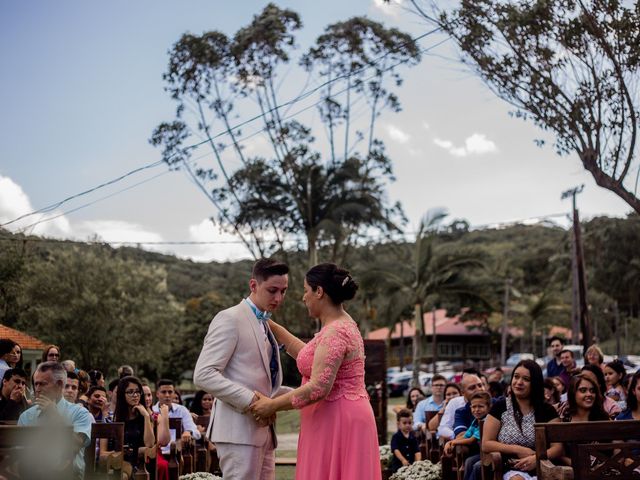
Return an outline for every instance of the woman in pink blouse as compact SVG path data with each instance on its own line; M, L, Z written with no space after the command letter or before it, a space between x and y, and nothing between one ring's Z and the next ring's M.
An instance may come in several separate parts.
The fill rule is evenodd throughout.
M301 409L301 421L296 472L296 479L312 480L381 479L381 472L375 420L364 382L364 345L357 324L344 309L343 302L353 299L358 287L349 272L332 264L320 264L310 269L305 276L303 301L308 309L310 317L319 319L323 327L307 345L280 325L270 321L270 326L278 341L296 361L303 378L300 387L284 395L271 399L256 392L259 398L252 406L253 413L260 418L269 418L278 410Z

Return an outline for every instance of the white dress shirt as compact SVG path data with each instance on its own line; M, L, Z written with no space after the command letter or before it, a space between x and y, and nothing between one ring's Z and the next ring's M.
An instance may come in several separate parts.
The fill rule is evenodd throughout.
M437 430L437 437L445 436L451 439L454 435L453 429L455 418L455 413L457 409L465 406L466 402L465 397L461 395L450 400L446 407Z
M190 431L193 438L197 440L201 438L201 434L197 428L191 414L186 407L178 404L172 403L169 410L169 418L180 418L182 421L182 427L183 431ZM169 444L162 448L162 453L167 455L170 451L170 444ZM156 403L152 408L153 412L160 414L159 403ZM172 440L177 440L174 436L175 434L172 435Z

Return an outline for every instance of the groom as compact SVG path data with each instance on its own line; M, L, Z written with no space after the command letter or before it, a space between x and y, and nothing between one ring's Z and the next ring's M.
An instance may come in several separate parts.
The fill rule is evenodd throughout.
M270 259L260 259L254 265L249 283L250 295L235 306L218 313L212 320L194 371L194 382L197 387L210 393L216 398L208 431L210 440L216 444L223 476L227 480L275 480L275 454L276 440L274 426L275 416L268 422L262 422L255 419L249 411L250 406L257 399L254 390L271 397L284 393L282 386L282 375L278 348L267 321L272 312L283 302L288 286L288 265Z

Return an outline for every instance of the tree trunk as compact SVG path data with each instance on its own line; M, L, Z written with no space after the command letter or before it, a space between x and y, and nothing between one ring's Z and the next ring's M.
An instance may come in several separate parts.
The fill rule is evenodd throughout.
M399 360L400 371L403 371L404 365L405 356L404 327L404 319L400 318L400 333L399 356Z
M437 372L436 364L437 360L437 347L436 324L436 309L435 306L432 310L432 369L434 376Z
M309 268L314 266L318 264L317 245L317 235L315 231L311 231L307 233L308 245L308 264Z
M413 386L419 386L419 375L421 359L421 346L423 329L422 306L418 302L414 307L414 318L415 330L413 342L413 377L412 382Z
M501 339L501 355L500 359L501 365L505 365L506 361L507 340L508 332L508 324L509 302L509 294L510 288L512 281L508 278L505 282L505 287L504 304L502 324Z

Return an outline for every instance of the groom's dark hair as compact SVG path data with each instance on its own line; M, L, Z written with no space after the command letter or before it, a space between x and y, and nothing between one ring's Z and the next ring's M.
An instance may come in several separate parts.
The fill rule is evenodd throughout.
M266 281L269 277L277 275L284 275L289 273L289 267L285 263L272 259L262 258L255 262L252 271L252 277L259 281Z

